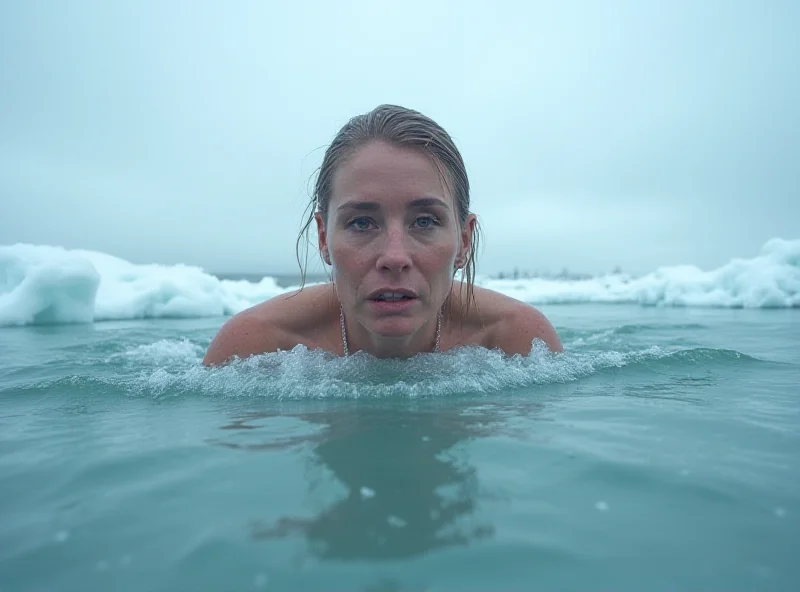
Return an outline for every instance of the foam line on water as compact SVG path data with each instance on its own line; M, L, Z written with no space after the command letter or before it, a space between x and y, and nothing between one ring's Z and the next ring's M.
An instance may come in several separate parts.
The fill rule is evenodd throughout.
M645 346L625 351L572 349L562 354L552 354L543 343L535 341L531 355L507 357L499 351L475 347L460 348L443 354L421 354L409 360L380 360L361 352L345 359L299 346L290 351L263 354L215 368L203 367L201 362L206 347L187 339L164 339L152 343L128 346L121 351L103 353L99 351L85 355L79 373L25 381L22 389L18 383L9 387L12 391L42 394L57 393L62 397L64 390L150 398L200 397L244 399L315 400L396 398L437 398L467 395L490 395L501 392L568 384L610 373L622 372L629 376L639 375L649 380L677 372L690 376L696 373L723 372L732 366L769 363L732 350L695 347L688 348Z
M511 389L570 383L608 371L617 371L628 367L660 372L679 367L689 371L700 368L704 371L717 365L741 364L760 361L735 351L700 348L670 350L654 346L631 351L572 352L553 355L541 342L535 342L531 355L508 357L498 351L472 347L462 348L443 354L421 354L409 360L379 360L367 354L357 354L348 358L341 358L300 346L291 351L271 353L236 361L223 367L207 368L201 366L202 348L188 341L165 340L154 344L132 348L96 363L119 368L114 384L128 395L152 397L200 396L289 400L308 399L413 398L444 397L467 394L491 394Z

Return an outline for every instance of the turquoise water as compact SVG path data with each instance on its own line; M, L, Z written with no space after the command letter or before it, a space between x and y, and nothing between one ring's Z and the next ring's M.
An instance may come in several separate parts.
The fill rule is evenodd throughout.
M32 590L535 590L793 590L800 579L800 315L797 310L736 310L597 305L543 307L561 334L568 353L554 357L537 350L527 359L506 360L495 353L471 350L401 362L379 362L359 355L343 361L300 349L213 371L199 366L201 355L223 319L116 321L79 325L0 328L0 591Z

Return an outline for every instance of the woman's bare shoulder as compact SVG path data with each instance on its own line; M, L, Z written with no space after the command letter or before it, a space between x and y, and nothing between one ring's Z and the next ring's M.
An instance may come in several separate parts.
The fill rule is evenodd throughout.
M320 334L319 328L324 327L324 320L331 315L332 290L329 284L304 288L303 290L280 295L238 313L225 322L212 341L202 363L209 366L222 364L236 357L243 358L279 350L289 350L302 343L312 348L326 341L324 334Z
M519 354L526 355L530 353L533 340L542 340L553 352L563 352L563 346L552 324L538 309L526 303L485 288L475 287L475 299L477 306L477 311L486 327L489 348L499 348L509 355Z

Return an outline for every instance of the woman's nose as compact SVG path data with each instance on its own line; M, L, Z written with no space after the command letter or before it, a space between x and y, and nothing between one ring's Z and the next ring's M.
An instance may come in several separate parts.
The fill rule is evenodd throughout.
M402 230L392 229L386 232L386 237L383 242L381 252L376 263L379 269L394 272L404 271L412 266L412 260L410 256L405 234Z

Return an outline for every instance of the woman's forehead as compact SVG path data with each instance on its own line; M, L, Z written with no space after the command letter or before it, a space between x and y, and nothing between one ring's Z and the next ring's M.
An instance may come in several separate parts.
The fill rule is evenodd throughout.
M377 203L417 200L426 198L437 199L447 205L452 205L452 197L443 176L432 157L417 149L397 146L382 142L372 142L359 149L342 163L335 172L332 181L332 199L338 202L369 201Z

